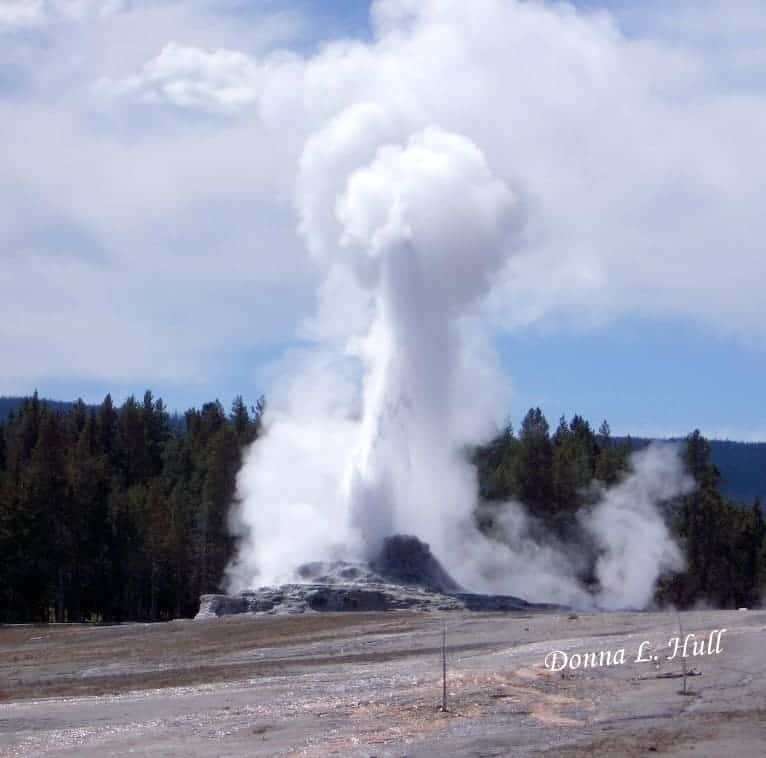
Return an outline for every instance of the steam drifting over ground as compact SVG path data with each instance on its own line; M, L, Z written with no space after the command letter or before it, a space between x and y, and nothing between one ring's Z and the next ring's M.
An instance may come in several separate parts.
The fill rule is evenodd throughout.
M318 344L298 360L287 390L275 398L266 416L266 435L253 446L239 479L240 501L235 527L243 535L238 560L229 570L230 589L289 581L300 563L312 560L369 560L375 556L385 536L397 533L413 534L426 541L456 580L471 590L521 594L532 599L590 605L595 601L575 579L578 562L565 549L533 541L521 506L508 504L500 519L504 542L491 541L478 531L473 520L477 495L475 472L465 458L465 445L482 442L492 431L496 413L506 411L507 394L475 310L522 240L526 216L523 190L496 179L482 151L467 137L432 126L406 135L379 105L362 103L346 109L305 142L297 191L301 234L324 276L319 315L311 327ZM684 491L688 484L675 451L655 448L635 456L633 475L608 492L581 521L603 553L596 568L602 589L596 603L609 607L645 606L661 571L679 567L680 559L655 504ZM332 321L339 313L351 322L351 338L337 339Z

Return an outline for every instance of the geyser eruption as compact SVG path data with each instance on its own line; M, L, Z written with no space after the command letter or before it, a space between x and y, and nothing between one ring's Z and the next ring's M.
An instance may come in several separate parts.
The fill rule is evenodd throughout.
M397 532L415 533L430 542L438 556L460 547L451 543L462 520L469 521L476 486L459 446L472 441L456 409L471 396L460 396L467 383L459 375L469 361L458 332L459 320L490 284L490 277L500 268L511 245L511 233L520 222L519 202L506 186L492 177L481 153L468 139L430 128L412 137L404 147L383 146L370 165L352 173L336 210L343 229L341 245L374 301L374 320L361 350L367 370L360 434L345 474L344 493L355 526L366 545L369 558L375 556L384 537Z
M397 533L415 534L430 544L436 555L453 555L451 568L459 582L472 583L460 558L464 532L471 531L476 489L475 475L461 447L480 440L490 429L491 417L463 408L475 395L484 398L499 394L478 341L463 338L470 331L466 318L507 258L522 222L521 204L514 193L492 175L480 150L467 138L431 127L413 135L404 144L368 145L370 133L384 133L388 124L375 106L356 106L341 116L307 143L301 180L303 234L329 276L345 275L363 304L356 329L340 350L317 349L308 356L294 384L268 415L266 437L254 447L240 478L241 521L245 534L239 560L229 573L236 587L287 579L300 561L375 556L385 536ZM355 361L361 364L363 380L360 398L346 368ZM338 175L333 208L326 203L332 175ZM350 169L348 155L369 160Z
M430 127L402 139L398 128L377 105L363 104L348 109L306 142L298 186L301 233L324 275L318 320L311 326L318 343L295 360L288 386L272 394L264 437L253 446L238 481L239 506L234 525L241 538L238 559L228 570L231 590L296 580L296 569L306 561L374 560L386 536L411 533L424 541L460 585L473 591L521 594L532 599L590 606L595 600L577 581L578 559L564 549L534 541L524 509L509 502L499 517L504 541L490 540L478 531L473 517L477 502L476 473L464 455L466 446L484 441L491 432L496 408L505 409L505 388L478 325L475 310L519 242L525 211L519 194L493 175L481 150L466 137ZM660 571L678 566L680 557L656 508L656 501L682 492L686 484L677 455L653 451L636 458L634 473L610 492L581 521L602 552L597 568L605 606L646 605Z

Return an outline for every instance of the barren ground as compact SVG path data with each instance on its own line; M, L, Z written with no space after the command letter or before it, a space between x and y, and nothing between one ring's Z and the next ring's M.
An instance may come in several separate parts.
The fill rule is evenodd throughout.
M681 671L679 661L665 661L669 638L678 634L676 614L507 614L433 613L333 614L290 617L237 617L146 625L0 627L0 755L5 756L393 756L636 756L640 755L762 757L766 752L766 611L682 613L684 630L704 634L725 627L721 654L688 660L690 666L703 674L689 679L690 696L679 695L682 680L658 676ZM546 654L555 649L578 653L626 648L627 664L555 674L542 667ZM441 713L441 631L447 622L449 713ZM650 640L658 664L631 662L642 640Z

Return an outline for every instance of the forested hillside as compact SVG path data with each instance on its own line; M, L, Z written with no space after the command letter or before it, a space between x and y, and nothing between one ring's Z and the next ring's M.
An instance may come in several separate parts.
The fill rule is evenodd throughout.
M766 442L741 442L726 440L710 440L710 453L712 462L718 469L721 475L721 489L726 496L742 504L752 505L756 498L766 499ZM633 449L639 449L651 443L652 439L631 437L619 439L620 443L627 443Z
M11 414L18 411L27 398L22 396L0 396L0 422L4 421ZM60 412L65 412L69 410L74 406L74 402L61 401L46 399L42 400L50 409Z
M757 497L762 501L766 499L766 442L742 442L714 439L709 441L712 462L718 469L721 475L721 490L727 497L742 504L751 505ZM0 397L0 423L24 403L25 397ZM651 443L653 439L638 437L615 437L617 444L626 444L632 449L640 449ZM45 404L54 410L64 412L71 410L76 403L45 399ZM175 430L183 432L185 427L185 414L172 413L169 418L170 426ZM683 438L674 440L683 443Z
M200 594L218 591L235 545L227 530L227 515L235 497L236 476L244 449L261 435L262 400L251 409L238 396L227 413L218 401L187 411L181 423L173 423L163 404L148 391L140 402L132 397L116 408L108 395L97 408L78 402L62 409L34 397L26 399L0 425L0 622L85 620L106 621L167 619L195 614ZM613 439L605 421L596 433L584 418L561 419L553 434L540 408L529 411L517 435L509 427L487 445L469 452L478 470L482 503L475 516L484 532L493 534L493 517L503 500L519 499L549 537L579 546L592 565L597 555L581 535L575 511L597 498L598 487L615 483L629 470L630 443ZM665 505L665 512L685 553L688 571L666 579L658 590L657 601L686 607L700 601L727 607L759 603L765 574L764 523L759 504L742 508L722 496L720 473L711 460L711 445L696 431L684 441L686 463L698 486L693 493ZM587 569L581 579L594 582Z
M757 498L766 499L766 443L750 443L722 440L711 440L711 458L721 473L723 491L731 498L743 503L751 503Z
M243 448L258 436L262 404L251 410L237 397L228 415L217 401L185 413L185 431L174 430L163 404L147 392L140 403L131 397L117 409L108 395L97 409L78 403L62 414L33 396L0 426L0 621L164 619L195 614L200 593L217 591L233 548L225 520L232 500Z
M599 555L580 529L576 511L596 501L600 485L613 484L628 471L630 453L636 447L630 439L613 439L605 421L596 434L587 421L576 415L569 423L563 417L554 433L550 433L548 423L539 408L528 411L517 437L510 427L488 445L476 451L475 456L484 504L477 516L482 527L489 535L494 531L493 510L510 498L522 501L550 537L578 547L591 569ZM718 607L735 607L760 604L766 584L766 529L759 499L748 507L733 502L722 493L720 472L712 460L710 443L695 430L682 442L685 465L697 484L693 492L663 505L663 512L684 554L687 568L684 573L664 578L656 594L657 603L686 607L702 602ZM595 580L587 567L580 578L587 584Z

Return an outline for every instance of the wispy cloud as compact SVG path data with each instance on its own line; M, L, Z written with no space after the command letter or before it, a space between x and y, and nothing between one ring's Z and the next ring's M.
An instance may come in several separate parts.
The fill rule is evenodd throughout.
M4 0L0 5L0 28L20 28L41 26L50 23L69 20L83 20L89 15L97 15L104 16L119 10L124 6L124 0Z

